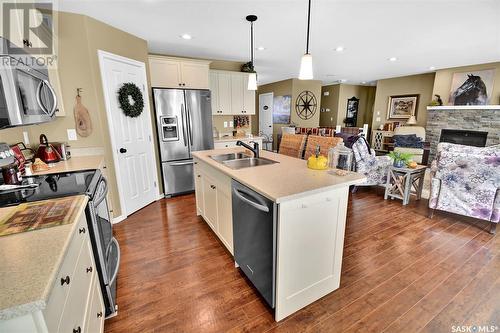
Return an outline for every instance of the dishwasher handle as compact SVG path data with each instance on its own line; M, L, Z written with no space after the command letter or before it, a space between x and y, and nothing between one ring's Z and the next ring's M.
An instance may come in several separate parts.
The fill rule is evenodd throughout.
M235 188L233 188L233 191L236 196L241 200L247 203L255 208L259 210L267 213L269 212L269 208L265 205L260 204L248 199L241 194L242 193L251 197L253 196L249 193Z

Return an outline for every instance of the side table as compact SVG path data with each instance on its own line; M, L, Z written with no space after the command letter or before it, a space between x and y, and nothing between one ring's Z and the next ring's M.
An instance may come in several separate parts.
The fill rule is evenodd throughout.
M395 198L402 199L404 205L408 204L412 193L416 195L418 201L420 200L424 182L425 172L427 166L423 165L419 165L414 169L404 167L402 168L398 168L393 166L389 167L388 172L386 185L384 199Z

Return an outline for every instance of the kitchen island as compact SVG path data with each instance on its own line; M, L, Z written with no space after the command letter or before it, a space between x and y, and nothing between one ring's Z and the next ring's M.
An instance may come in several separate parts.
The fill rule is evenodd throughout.
M330 170L312 170L307 168L306 161L265 151L260 152L261 157L278 163L238 169L232 169L210 157L222 154L244 152L242 148L235 148L193 152L195 167L195 185L197 214L202 216L232 255L238 244L233 247L233 219L238 220L239 211L233 207L234 193L234 181L274 202L276 227L274 232L273 295L276 321L280 321L289 315L335 290L340 286L340 278L349 186L361 183L365 180L365 176L352 172L340 177Z

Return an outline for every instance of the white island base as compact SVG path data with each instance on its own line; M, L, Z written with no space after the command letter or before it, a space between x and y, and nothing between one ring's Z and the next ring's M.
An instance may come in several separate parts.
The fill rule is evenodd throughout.
M349 186L364 181L364 176L353 172L345 176L337 176L324 171L308 170L303 160L263 151L261 156L280 162L276 164L233 170L211 159L209 156L242 150L241 149L201 151L193 153L195 164L195 186L197 214L202 216L232 255L233 248L231 193L231 179L235 180L270 199L277 204L275 320L279 321L302 308L339 288L346 217L349 190Z

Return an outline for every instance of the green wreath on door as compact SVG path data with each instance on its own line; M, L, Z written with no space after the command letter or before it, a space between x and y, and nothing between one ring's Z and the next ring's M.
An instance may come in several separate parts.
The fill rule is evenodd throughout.
M126 116L133 117L137 117L143 112L144 106L143 94L139 87L135 84L131 82L123 84L120 88L118 92L118 99L120 107L123 111Z

